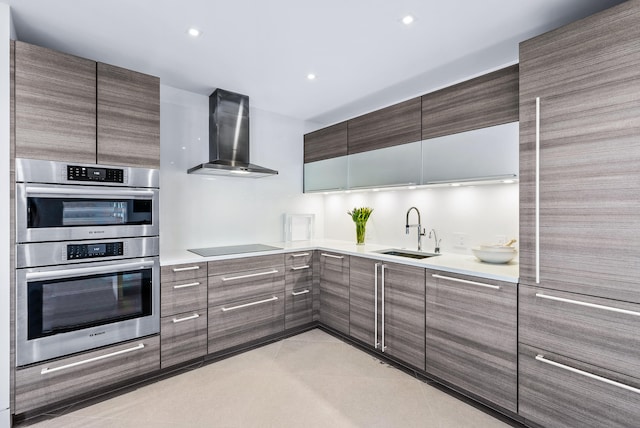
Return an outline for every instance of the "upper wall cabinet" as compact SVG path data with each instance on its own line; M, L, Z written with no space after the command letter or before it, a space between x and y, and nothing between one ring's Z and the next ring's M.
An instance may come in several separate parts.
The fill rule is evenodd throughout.
M348 164L347 155L308 163L304 163L304 192L335 191L346 190L348 187Z
M421 178L421 141L385 148L354 154L348 156L348 183L350 189L412 185L420 184Z
M519 168L519 122L505 124L424 140L422 144L422 160L423 184L435 184L435 183L515 178L518 174Z
M15 121L16 157L89 163L96 163L96 62L17 41L15 45Z
M159 78L103 63L97 63L97 162L103 164L124 165L160 169L160 111Z
M343 122L338 124L324 128L308 134L304 135L304 163L314 162L347 155L347 122Z
M421 141L421 99L419 97L364 115L348 121L348 155L417 141Z
M426 139L517 121L519 117L518 111L519 69L517 64L422 96L422 139Z
M159 79L154 77L62 53L52 50L16 41L14 58L15 70L15 127L16 157L83 163L96 163L138 167L159 168L160 151L159 132Z

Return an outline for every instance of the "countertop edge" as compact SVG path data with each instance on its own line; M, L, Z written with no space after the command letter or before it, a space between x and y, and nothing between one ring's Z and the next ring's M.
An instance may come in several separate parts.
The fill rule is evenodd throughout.
M300 241L294 242L267 243L269 245L280 247L281 249L257 252L204 257L200 256L187 250L170 250L160 253L160 265L163 266L235 259L245 257L252 257L283 254L294 252L315 250L341 253L346 255L362 257L434 270L473 276L487 279L513 283L519 283L519 277L517 273L518 265L516 261L500 265L479 262L473 255L446 254L426 259L410 259L402 257L381 254L376 252L391 247L378 244L368 244L364 246L357 246L349 242L335 241ZM509 271L516 270L515 274Z

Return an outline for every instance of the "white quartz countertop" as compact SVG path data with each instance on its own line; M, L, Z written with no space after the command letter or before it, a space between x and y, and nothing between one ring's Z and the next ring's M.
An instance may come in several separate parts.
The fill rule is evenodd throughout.
M404 257L380 254L375 251L396 248L391 246L376 244L357 245L353 242L330 240L315 240L311 241L303 241L268 243L264 244L283 248L278 250L207 257L203 257L183 249L161 251L160 262L162 266L169 265L232 259L246 257L285 253L299 251L309 251L313 250L332 251L357 256L421 267L503 281L517 283L519 278L519 269L517 259L505 264L493 264L481 262L472 255L450 254L445 253L438 256L421 259L412 259Z

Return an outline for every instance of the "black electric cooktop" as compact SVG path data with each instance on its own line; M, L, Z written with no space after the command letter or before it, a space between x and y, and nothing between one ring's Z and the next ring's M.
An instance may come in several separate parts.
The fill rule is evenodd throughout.
M226 246L218 247L213 247L194 249L189 249L187 250L204 257L247 253L276 250L282 249L281 247L277 247L261 244L249 244L245 245Z

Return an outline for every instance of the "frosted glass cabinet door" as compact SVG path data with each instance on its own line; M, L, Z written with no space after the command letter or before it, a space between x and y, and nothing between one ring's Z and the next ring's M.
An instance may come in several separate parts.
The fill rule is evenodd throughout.
M304 192L345 190L347 187L347 171L348 165L347 160L347 156L343 156L304 164Z
M422 141L423 171L423 184L443 182L470 181L511 176L517 177L519 169L519 121L506 124L454 134Z
M421 142L405 144L356 154L348 155L349 165L349 187L353 189L369 187L420 184L421 176Z

